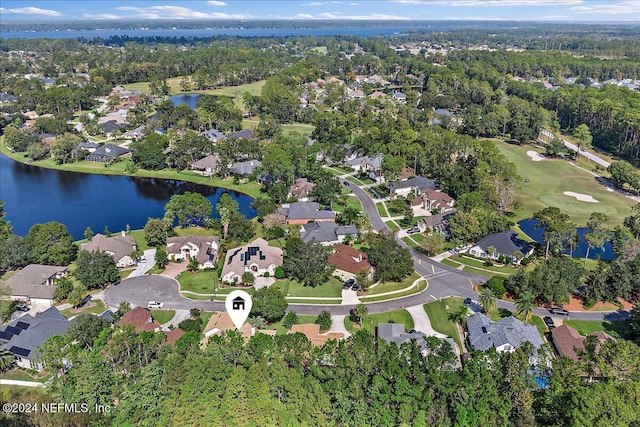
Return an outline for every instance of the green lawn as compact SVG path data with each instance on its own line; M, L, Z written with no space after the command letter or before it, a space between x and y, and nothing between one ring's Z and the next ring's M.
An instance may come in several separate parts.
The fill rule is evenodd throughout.
M152 314L153 319L159 323L164 324L170 321L175 315L175 310L174 310L153 309L155 310L150 310Z
M366 291L366 296L371 296L382 293L400 290L404 289L410 286L416 280L421 277L414 271L412 274L400 282L383 282L372 288Z
M516 164L518 172L523 179L528 179L530 182L523 182L516 192L515 202L521 202L521 206L515 213L515 220L530 218L533 213L548 206L555 206L568 215L580 226L585 225L590 214L595 211L607 214L610 218L608 225L614 226L622 223L624 218L629 215L630 209L635 203L631 200L614 192L607 191L605 187L598 183L593 175L577 168L566 161L557 159L534 162L526 153L530 151L542 152L542 148L530 146L517 146L498 141L496 144L500 151L512 162ZM566 190L593 196L600 203L593 203L581 202L574 198L563 194Z
M286 136L290 135L291 133L296 132L302 135L309 136L311 135L315 128L313 125L300 123L291 123L282 125L282 133Z
M339 202L334 202L333 205L333 211L338 212L342 212L344 211L346 207L350 207L354 208L359 211L362 211L362 206L358 198L354 196L346 196L346 204L344 205Z
M180 284L180 291L189 291L202 294L210 294L214 293L215 288L218 284L218 275L216 270L204 270L194 273L186 271L178 275L177 279Z
M458 331L454 323L448 318L449 314L459 309L463 304L463 298L451 297L444 299L428 303L423 306L430 320L432 326L434 330L453 338L459 347L462 348Z
M121 279L125 279L126 278L134 271L135 271L135 268L129 268L131 269L124 270L120 270L120 275Z
M362 322L362 329L366 330L374 334L376 326L380 323L397 323L405 325L405 331L408 331L414 328L414 324L413 319L409 312L405 310L398 310L394 311L372 314L368 314ZM356 328L348 315L345 319L345 326L347 330L353 334L357 332L359 328Z
M403 237L402 240L408 245L413 248L415 248L421 246L410 237L408 235L407 237Z
M456 267L461 264L475 268L493 271L497 273L509 275L515 274L520 270L517 268L509 265L500 267L498 266L484 266L483 261L475 259L470 257L462 256L453 256L449 258L450 264L458 264L454 266Z
M89 303L81 311L76 311L71 308L66 309L61 311L62 315L68 318L84 313L88 313L98 315L104 312L107 308L103 301L98 299L94 299ZM94 304L96 306L90 306Z
M293 280L283 280L277 282L279 288L286 296L293 297L303 297L307 298L312 297L316 297L320 298L325 297L341 297L342 293L342 288L343 282L333 277L326 283L315 287L305 286Z
M393 231L399 231L399 227L398 226L394 221L391 220L384 223Z
M53 375L45 371L38 373L32 375L31 373L21 368L14 368L6 372L0 374L0 379L8 380L27 381L46 382L49 378Z
M202 313L201 311L200 318L202 319L201 328L201 333L203 333L206 326L213 314L213 312L207 312L203 311Z
M594 332L603 331L615 337L627 338L630 334L630 326L628 321L592 321L570 320L565 320L564 323L574 328L582 335L587 335Z

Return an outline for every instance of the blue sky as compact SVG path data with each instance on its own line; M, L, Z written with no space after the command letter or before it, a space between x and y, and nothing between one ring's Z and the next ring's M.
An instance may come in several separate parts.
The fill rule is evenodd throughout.
M640 23L640 0L611 0L607 1L589 0L382 0L324 1L320 0L300 1L244 1L226 0L222 1L190 0L175 1L167 0L115 0L58 1L2 0L0 10L0 21L61 20L176 19L304 19L312 20L333 19L371 19L376 20L395 19L440 20L526 20L549 21L634 21Z

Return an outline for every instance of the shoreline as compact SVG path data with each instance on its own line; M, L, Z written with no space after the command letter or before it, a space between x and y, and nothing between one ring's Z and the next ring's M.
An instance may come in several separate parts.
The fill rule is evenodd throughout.
M0 136L0 152L8 158L12 160L26 165L68 172L103 175L114 175L131 177L136 178L151 178L182 181L239 192L254 199L265 194L260 193L260 185L254 182L243 184L234 184L232 178L221 179L217 177L206 177L193 173L187 173L167 170L153 171L141 169L132 174L125 172L124 165L131 162L127 159L121 162L115 163L108 167L104 167L105 163L83 161L65 164L56 164L52 158L31 162L27 160L23 153L19 153L11 152L5 144L4 140L4 136Z

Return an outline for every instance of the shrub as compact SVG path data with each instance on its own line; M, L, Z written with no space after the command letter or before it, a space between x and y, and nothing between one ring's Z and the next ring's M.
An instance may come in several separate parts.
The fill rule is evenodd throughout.
M293 312L288 312L284 317L282 320L282 323L285 328L290 329L293 325L298 323L299 319L297 313Z
M483 264L485 267L489 267L493 266L493 263L491 261L487 260L483 262Z
M323 310L318 316L315 322L315 323L319 325L322 331L326 331L330 329L332 324L331 314L327 311Z
M486 284L486 286L490 289L498 296L502 296L506 291L504 284L505 277L497 276L493 276Z
M186 332L193 331L200 333L202 320L203 319L199 318L196 319L186 319L182 321L179 323L178 327Z
M246 272L243 273L241 279L242 279L242 283L246 285L251 285L255 282L255 278L251 272L246 271Z
M525 258L521 260L521 264L522 266L526 266L530 264L531 262L531 258L527 257L528 258Z
M266 277L270 277L270 273L267 271L266 271L263 276Z
M284 269L280 266L277 266L275 270L274 275L276 279L282 279L286 277L286 274Z

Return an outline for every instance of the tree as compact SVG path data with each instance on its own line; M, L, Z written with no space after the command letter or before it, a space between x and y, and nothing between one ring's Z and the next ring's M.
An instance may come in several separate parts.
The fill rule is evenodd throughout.
M584 151L591 148L592 139L593 139L590 131L588 126L584 124L581 124L575 128L573 133L573 137L576 142L577 148L578 146L578 151L577 155L579 155L579 151Z
M78 143L82 142L81 138L75 135L69 133L65 133L64 135L57 137L55 141L51 145L50 149L51 153L55 160L59 164L64 164L68 162L73 159L74 154L77 149Z
M314 287L326 283L329 279L334 268L328 262L330 251L327 247L317 243L310 242L299 245L292 250L287 250L286 256L284 262L284 268L288 275L303 284L303 286L310 286Z
M87 226L85 229L83 234L86 240L91 241L94 235L94 233L91 227Z
M375 268L374 279L384 281L401 281L405 278L410 275L413 270L413 261L410 253L407 249L400 246L393 238L390 234L381 233L379 234L370 234L368 238L370 247L368 254L370 264Z
M250 240L255 234L254 223L246 218L243 214L238 211L233 211L229 219L228 230L228 239L239 242L245 242Z
M30 252L26 244L25 239L10 232L6 237L0 237L0 269L5 271L19 269L29 264Z
M371 286L370 271L366 269L362 269L357 273L355 277L358 288L364 291L365 291Z
M193 272L197 272L199 269L199 263L196 257L191 257L188 262L187 267L188 271Z
M170 219L171 225L176 217L183 228L194 220L198 223L202 223L205 218L211 216L212 212L212 207L211 202L199 193L186 192L183 194L177 194L172 196L165 206L165 218Z
M368 315L368 309L366 305L362 303L360 303L353 309L352 316L354 317L355 321L357 321L361 324L362 324L362 320Z
M105 252L97 250L90 252L85 250L81 250L78 255L77 262L77 268L74 273L77 279L85 286L89 289L97 289L104 288L107 283L113 283L120 279L120 275L112 256Z
M4 372L10 369L14 366L15 360L15 355L8 349L0 346L0 372Z
M131 306L129 302L127 301L121 301L118 306L118 312L120 316L122 316L131 310Z
M161 219L149 218L144 227L144 233L145 239L148 245L152 247L156 247L165 245L167 239L172 231L171 226Z
M238 202L231 197L229 193L226 192L221 195L217 204L216 209L220 217L220 221L223 227L223 237L225 240L228 236L228 231L232 216L234 212L238 212L239 209Z
M72 280L65 278L61 278L56 281L54 292L54 300L58 302L62 301L67 299L69 295L73 290L74 286Z
M492 289L488 287L483 287L480 293L479 298L479 303L485 312L489 312L493 310L497 307L496 302L496 296Z
M166 135L162 135L152 132L144 138L138 141L133 142L130 147L131 151L131 159L137 167L149 170L160 170L167 167L167 156L165 152L169 145L168 139Z
M35 161L43 159L49 156L49 150L48 146L38 140L37 142L31 142L27 147L27 157L32 160Z
M455 238L460 239L466 242L474 241L481 236L481 230L479 221L477 215L474 213L468 213L459 211L450 217L450 229L451 235Z
M256 291L252 299L253 303L250 315L255 316L261 316L270 323L279 321L284 315L288 305L284 296L280 291L272 287L267 288L262 288Z
M259 329L264 329L265 326L266 328L266 323L265 319L261 316L252 316L248 318L248 321L254 328Z
M72 291L67 298L67 302L74 307L77 307L85 296L87 296L88 291L86 286L80 283L75 285Z
M293 325L298 323L299 319L297 313L292 311L286 313L282 320L282 325L286 328L290 330Z
M72 237L68 232L65 225L58 222L48 222L43 224L37 224L31 227L28 234L25 239L25 243L31 254L31 260L35 263L66 266L76 259L78 248L75 244Z
M545 145L545 155L548 157L560 157L566 152L566 148L562 140L558 137L554 137L550 142Z
M640 238L640 203L639 203L632 207L632 214L624 219L624 226L628 228L631 233L635 236L635 240Z
M168 261L168 256L166 250L160 248L156 248L155 260L158 267L159 268L164 268L167 264L169 260Z
M255 281L255 277L251 272L247 271L245 271L242 275L241 279L243 284L249 286L253 285Z
M200 333L200 332L202 328L202 319L198 317L199 318L193 318L182 320L178 325L179 328L186 332L194 331L195 332Z
M323 177L316 180L314 188L309 192L309 196L318 202L323 205L332 207L332 203L336 200L341 191L340 182L334 177Z
M535 301L535 297L530 293L524 293L520 298L515 301L516 309L516 314L523 317L524 323L528 324L532 317L533 311L536 307Z
M585 256L584 266L586 269L586 264L589 254L590 249L593 248L603 247L608 237L608 231L606 227L609 219L606 214L598 212L593 212L590 216L586 226L591 230L584 235L587 242L587 250Z
M533 217L539 221L537 228L544 228L543 238L546 243L545 259L549 259L549 254L552 244L561 247L561 252L564 250L563 243L563 236L567 230L575 230L575 226L569 222L569 216L563 213L556 207L547 207L539 211L534 213Z
M258 218L264 219L267 215L272 214L277 211L277 206L270 198L259 196L252 202L251 206L257 213Z
M327 331L331 328L332 324L332 322L331 313L323 309L317 317L315 323L319 325L321 331Z
M449 313L448 318L455 323L459 324L462 328L466 324L468 313L468 309L467 307L463 305L454 311Z
M72 341L77 341L77 345L81 347L92 347L96 338L97 338L102 330L110 326L109 322L101 317L86 313L82 313L71 323L66 333Z

